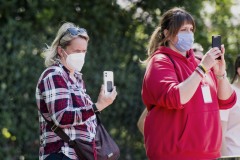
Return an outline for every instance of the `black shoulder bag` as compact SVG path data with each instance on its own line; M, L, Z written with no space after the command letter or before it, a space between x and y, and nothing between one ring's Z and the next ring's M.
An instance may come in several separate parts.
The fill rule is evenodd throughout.
M90 142L84 141L80 139L71 140L67 134L60 128L53 123L52 121L48 121L43 115L42 113L41 113L46 122L51 126L52 131L56 133L64 142L68 143L70 147L74 148L75 151L77 155L80 160L117 160L120 156L120 151L118 146L108 133L101 122L98 114L96 114L97 120L96 134L94 139L93 142Z

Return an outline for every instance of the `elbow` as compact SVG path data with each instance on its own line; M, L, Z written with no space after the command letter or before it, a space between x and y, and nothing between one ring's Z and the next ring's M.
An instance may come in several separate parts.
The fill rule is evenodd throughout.
M144 134L144 120L140 120L140 118L137 123L137 126L139 130L142 134L143 136Z

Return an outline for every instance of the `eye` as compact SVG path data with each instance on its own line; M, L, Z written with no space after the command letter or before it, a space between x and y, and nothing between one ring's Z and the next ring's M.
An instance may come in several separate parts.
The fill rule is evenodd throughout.
M86 50L81 50L80 53L86 53L88 51Z
M76 50L73 52L80 53L86 53L88 51L86 50Z
M182 28L182 29L179 30L181 31L186 31L186 28Z

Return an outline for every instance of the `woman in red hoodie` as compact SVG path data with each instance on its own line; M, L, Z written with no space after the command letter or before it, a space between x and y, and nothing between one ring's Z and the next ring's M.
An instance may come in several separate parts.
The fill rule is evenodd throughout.
M151 160L188 160L215 159L220 157L221 139L222 139L221 126L219 114L219 109L225 109L230 108L236 103L236 94L231 87L226 74L226 66L224 56L225 50L222 44L221 50L217 47L212 48L203 56L201 61L195 59L192 47L194 40L195 23L191 15L181 8L173 8L164 13L159 25L152 34L149 42L148 51L148 57L146 60L147 66L142 87L142 99L147 108L148 112L145 120L144 131L144 138L147 156ZM221 60L216 59L221 56Z

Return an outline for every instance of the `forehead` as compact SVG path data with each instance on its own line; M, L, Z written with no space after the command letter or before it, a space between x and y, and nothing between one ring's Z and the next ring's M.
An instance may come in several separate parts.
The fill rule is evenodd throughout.
M87 48L88 43L86 39L79 37L77 37L72 40L71 41L70 45L69 45L66 47L72 50L86 50Z
M193 28L193 25L191 23L187 22L186 22L180 27L183 28Z

